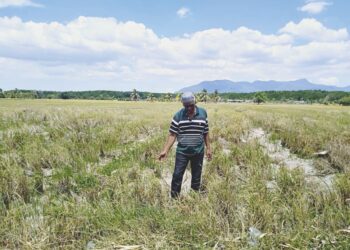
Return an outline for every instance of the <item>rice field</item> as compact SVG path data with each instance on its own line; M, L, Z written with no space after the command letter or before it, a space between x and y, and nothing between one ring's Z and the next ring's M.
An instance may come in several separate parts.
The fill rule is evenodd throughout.
M202 184L203 192L199 194L189 190L184 192L179 200L171 200L169 196L169 180L174 166L175 148L165 161L156 160L165 142L173 114L181 107L181 103L53 100L20 100L0 99L0 249L11 249L259 249L348 249L350 242L350 108L330 105L230 104L198 103L208 111L213 160L205 162Z

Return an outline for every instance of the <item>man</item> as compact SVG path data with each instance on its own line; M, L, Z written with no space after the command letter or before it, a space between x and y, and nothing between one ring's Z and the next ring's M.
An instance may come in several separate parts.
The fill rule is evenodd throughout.
M178 142L176 153L175 167L171 185L171 198L177 198L180 194L183 176L187 166L188 162L191 162L191 172L192 176L191 183L191 188L195 191L199 191L200 187L205 144L206 148L206 155L209 161L212 156L209 139L209 131L207 113L203 108L200 108L195 105L195 97L190 91L181 95L181 100L184 107L175 114L171 123L167 140L163 150L159 156L159 161L166 157L176 138Z

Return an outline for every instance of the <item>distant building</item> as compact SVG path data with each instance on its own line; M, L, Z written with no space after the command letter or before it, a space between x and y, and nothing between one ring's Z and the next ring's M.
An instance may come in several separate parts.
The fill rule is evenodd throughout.
M287 103L300 104L307 104L307 102L303 100L299 101L295 100L296 101L290 101Z
M249 103L253 101L251 100L237 99L227 99L227 102L236 103Z

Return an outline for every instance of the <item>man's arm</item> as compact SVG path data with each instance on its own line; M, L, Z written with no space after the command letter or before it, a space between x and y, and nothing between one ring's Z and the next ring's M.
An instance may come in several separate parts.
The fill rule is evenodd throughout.
M212 158L212 154L210 145L210 141L209 132L205 134L204 133L204 138L206 149L206 155L208 160L211 160Z
M166 157L170 149L174 143L176 139L177 135L174 133L170 132L168 136L167 141L164 147L164 148L158 157L159 160L161 160Z

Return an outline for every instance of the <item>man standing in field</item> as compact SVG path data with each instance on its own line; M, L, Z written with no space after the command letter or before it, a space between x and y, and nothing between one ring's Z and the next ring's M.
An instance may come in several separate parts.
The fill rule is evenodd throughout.
M206 155L209 161L212 156L209 139L209 131L207 115L205 109L197 107L195 104L195 97L190 91L181 95L181 100L184 107L175 114L171 123L167 140L163 150L159 156L159 161L166 157L176 138L178 142L176 153L175 167L171 185L171 197L174 198L178 197L180 193L184 173L189 162L191 162L191 172L192 176L191 183L191 188L196 191L200 191L201 177L205 146L206 146Z

